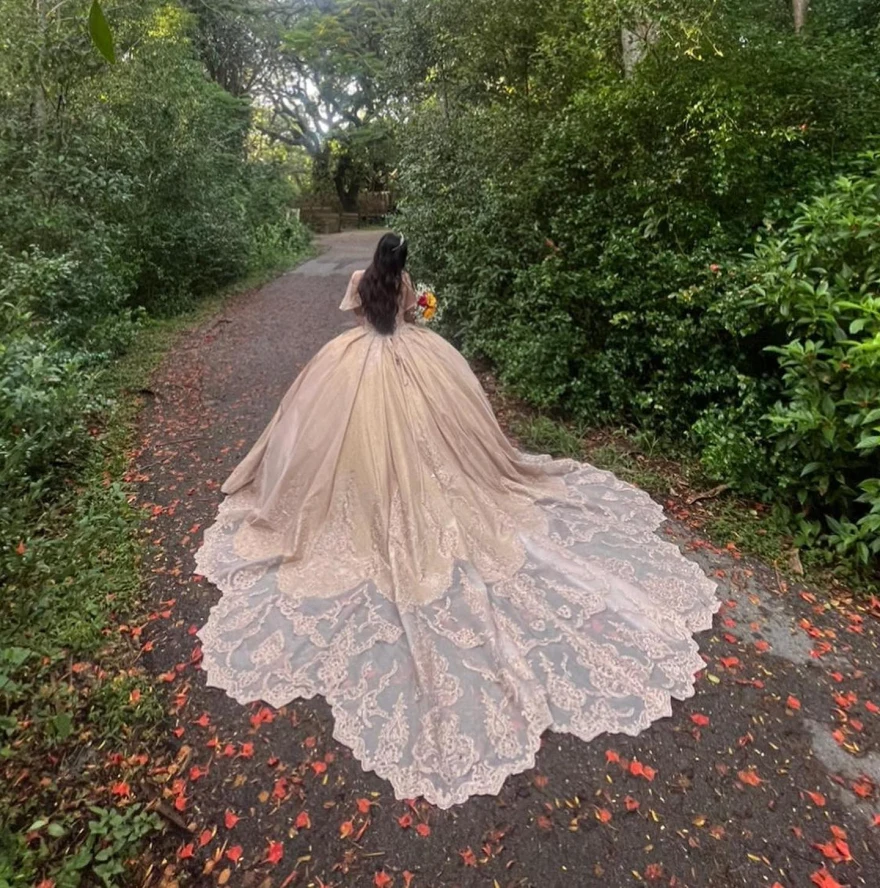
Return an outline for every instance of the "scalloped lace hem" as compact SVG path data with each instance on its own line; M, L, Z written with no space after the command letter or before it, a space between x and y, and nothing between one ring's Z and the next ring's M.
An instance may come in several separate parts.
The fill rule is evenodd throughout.
M692 634L709 629L718 606L715 583L656 530L665 521L662 509L647 494L594 467L571 463L553 463L565 483L565 495L537 501L546 531L530 526L518 535L522 559L503 576L488 580L473 562L456 558L447 565L437 595L420 602L375 583L369 574L329 595L300 594L278 583L283 561L276 556L242 558L234 541L248 513L228 498L197 557L197 569L224 593L200 633L208 685L221 688L241 704L260 700L277 707L296 699L324 695L333 711L335 738L350 747L363 767L390 781L397 798L421 797L445 809L476 794L497 794L507 777L532 767L545 730L569 732L588 742L603 732L635 735L672 711L672 699L684 700L694 694L694 676L704 665Z

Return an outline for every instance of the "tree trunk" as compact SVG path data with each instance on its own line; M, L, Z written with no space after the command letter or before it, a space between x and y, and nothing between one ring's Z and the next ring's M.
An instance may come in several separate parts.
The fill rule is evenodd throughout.
M32 106L37 142L41 143L45 132L47 120L47 98L43 79L45 71L44 61L47 39L47 20L44 0L34 0L34 10L38 24L39 46L37 61L37 75L33 84L33 95Z
M350 171L351 161L344 153L338 160L333 180L335 188L344 212L357 212L357 205L360 188L360 182L356 179L347 186L346 181L346 174Z
M654 21L647 20L638 23L631 29L623 28L621 32L621 40L624 75L630 78L635 67L644 56L651 44L655 43L659 35L658 24Z
M793 10L794 26L795 32L799 34L805 25L808 11L809 0L793 0Z

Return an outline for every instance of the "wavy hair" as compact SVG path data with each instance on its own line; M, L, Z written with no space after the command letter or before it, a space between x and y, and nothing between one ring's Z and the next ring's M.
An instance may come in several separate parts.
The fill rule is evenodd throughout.
M400 294L407 255L407 246L405 240L397 234L387 233L381 238L377 246L371 263L362 276L358 289L365 318L376 331L384 335L391 335L396 328Z

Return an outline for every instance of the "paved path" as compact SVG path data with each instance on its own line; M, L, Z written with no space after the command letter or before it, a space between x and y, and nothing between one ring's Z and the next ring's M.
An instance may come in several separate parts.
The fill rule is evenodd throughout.
M237 705L219 691L205 688L194 633L219 595L211 585L191 577L194 551L219 502L219 485L255 439L299 369L324 343L352 322L336 309L351 271L367 263L378 234L357 232L322 239L323 254L256 292L235 298L218 317L180 339L154 380L155 396L141 414L142 443L136 458L156 552L149 593L150 606L163 615L145 630L148 663L167 698L169 742L178 751L180 771L166 786L166 801L195 832L170 831L168 853L182 884L248 886L463 886L547 888L632 885L808 888L838 884L880 886L880 827L872 824L880 806L880 657L877 650L880 604L823 603L731 550L716 551L695 536L680 505L669 503L677 519L664 528L707 570L717 574L725 603L714 630L700 637L707 664L695 696L637 738L603 737L588 745L569 736L547 734L535 770L509 779L498 797L479 797L447 812L394 800L388 784L361 769L348 750L332 740L329 709L322 700L296 701L279 711ZM636 762L654 770L653 779L638 775Z

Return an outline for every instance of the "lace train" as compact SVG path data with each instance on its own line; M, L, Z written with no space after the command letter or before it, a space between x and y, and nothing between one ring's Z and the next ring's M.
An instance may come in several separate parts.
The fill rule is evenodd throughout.
M308 585L308 574L285 575L285 558L277 551L263 557L246 541L256 496L248 486L226 499L197 556L197 569L224 592L200 633L208 684L222 688L241 704L261 700L275 706L320 694L329 701L335 720L334 737L351 748L364 767L389 780L398 798L422 797L443 808L477 794L498 792L506 777L533 766L542 733L550 727L588 740L605 731L636 734L671 711L671 700L691 697L695 673L704 666L692 634L709 628L718 606L714 582L655 532L664 520L662 509L643 492L602 471L579 463L546 461L517 455L521 463L564 480L533 503L531 520L518 521L517 543L495 564L453 555L417 597L396 597L365 562L355 582L350 568L321 578L319 596ZM326 552L312 567L333 557Z

